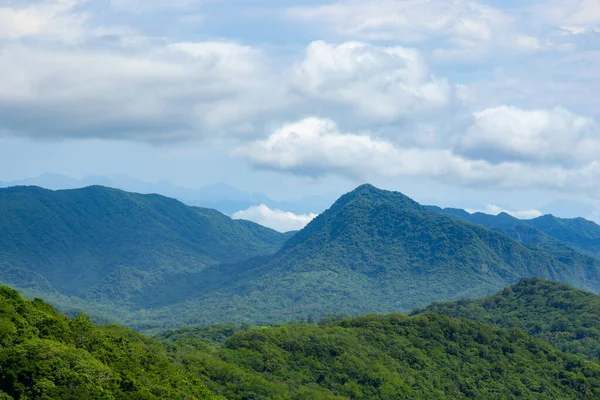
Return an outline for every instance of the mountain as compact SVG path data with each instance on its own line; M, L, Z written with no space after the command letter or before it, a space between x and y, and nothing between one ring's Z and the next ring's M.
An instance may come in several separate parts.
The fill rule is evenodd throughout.
M234 220L214 210L186 206L181 202L158 195L142 195L96 186L72 190L52 191L35 187L13 187L0 190L0 281L21 288L28 288L47 294L84 297L94 293L127 296L153 282L169 282L169 276L197 272L209 266L239 261L252 257L276 252L286 240L287 236L248 221Z
M219 345L211 345L192 334L182 333L170 343L164 343L116 325L96 326L83 314L69 320L41 300L26 301L13 290L0 286L0 399L45 399L77 400L82 399L179 400L214 399L300 399L323 400L370 399L424 399L595 399L600 395L600 366L575 355L563 353L544 342L515 329L505 329L435 314L413 317L397 314L385 316L367 316L319 324L300 324L275 327L243 327Z
M33 187L0 189L0 281L22 290L28 296L43 296L62 311L73 314L81 310L88 312L98 321L116 321L147 332L156 332L170 327L227 322L267 323L334 314L356 315L377 312L398 312L426 306L432 302L486 296L525 277L539 276L596 292L600 291L600 260L580 253L568 247L545 249L526 245L500 233L429 210L400 193L381 190L369 185L364 185L338 199L330 208L293 236L278 233L246 221L235 221L216 211L187 206L175 200L156 195L141 195L100 187L55 192Z
M427 209L400 193L380 190L370 185L364 185L340 198L335 204L287 241L279 252L274 255L206 269L178 283L181 292L187 294L171 304L155 304L156 310L151 317L154 322L163 321L167 325L172 324L172 315L179 315L183 324L200 324L231 321L247 321L263 323L336 313L353 315L377 312L407 311L436 301L484 296L526 277L537 276L564 282L593 291L600 291L600 260L579 253L568 248L564 251L556 252L525 245L502 234Z
M60 189L70 189L79 188L85 186L81 181L64 175L49 173L44 173L44 174L34 177L23 179L7 182L0 182L0 188L3 188L15 186L38 186L53 190Z
M188 205L214 209L230 216L238 211L263 204L271 208L301 214L320 212L327 208L338 196L330 194L308 196L294 200L276 201L261 193L249 193L224 183L217 183L199 188L191 188L179 186L164 180L156 182L146 182L122 175L96 176L89 176L81 179L77 179L57 174L46 173L39 176L10 182L0 182L0 188L16 186L36 186L53 190L58 190L82 188L90 186L104 186L142 194L158 194L176 199Z
M522 280L518 283L486 298L474 300L465 300L449 303L436 303L414 313L434 312L455 317L461 317L503 327L517 327L531 334L542 338L561 350L584 355L596 361L600 361L600 296L561 283L532 278Z
M593 205L581 202L569 200L555 200L541 207L539 210L545 214L551 214L563 218L575 218L582 217L595 222L600 222L600 211L595 207Z
M579 251L600 258L600 225L582 218L565 219L556 217L552 215L545 215L537 218L526 220L518 219L502 212L496 216L480 213L471 214L463 210L448 208L444 209L428 206L429 209L498 231L522 242L556 250L567 245Z

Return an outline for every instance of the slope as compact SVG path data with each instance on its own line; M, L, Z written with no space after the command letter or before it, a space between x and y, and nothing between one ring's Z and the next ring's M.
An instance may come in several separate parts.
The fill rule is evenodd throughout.
M542 338L562 350L584 355L597 361L600 360L600 296L574 288L564 284L532 278L524 280L491 296L476 300L465 300L449 303L436 303L423 310L418 310L414 313L434 312L451 316L468 318L477 321L504 327L518 327L531 334Z
M182 303L169 305L152 313L150 318L172 324L172 315L180 316L179 321L190 325L229 321L248 321L262 323L335 313L354 315L375 312L405 311L424 306L435 300L446 300L487 295L524 277L538 276L567 283L594 291L600 290L600 261L573 251L556 253L526 246L504 235L430 211L400 193L379 190L369 185L364 185L343 196L329 209L292 237L275 256L207 269L180 282L182 291L197 296L183 299Z
M527 220L518 219L503 212L496 216L480 213L471 214L463 210L450 208L442 209L438 207L428 206L429 209L498 231L520 241L553 250L564 249L566 245L585 254L600 257L600 225L582 218L565 219L547 215Z
M143 195L97 186L82 189L54 191L33 187L14 187L0 190L0 281L18 286L21 278L22 287L53 289L66 296L81 295L87 292L101 292L124 275L130 278L120 290L126 292L136 285L144 285L144 280L138 278L150 274L153 279L163 280L169 274L198 271L210 265L239 261L249 257L277 252L287 236L250 222L233 220L217 211L187 206L175 200L157 195Z
M77 400L84 399L170 399L215 399L220 398L210 392L199 378L185 373L171 363L164 348L160 343L132 331L116 326L97 327L83 314L71 320L56 312L51 306L40 300L26 301L16 291L0 286L0 398Z
M191 374L203 376L209 389L230 399L433 399L591 399L600 396L600 365L585 361L578 356L562 353L544 342L527 335L518 329L502 329L465 320L457 320L434 314L411 318L398 313L386 316L364 316L324 325L265 327L235 333L213 352L209 353L206 344L192 335L182 336L172 346L175 362Z
M193 400L198 399L331 399L500 399L509 398L532 399L592 399L600 396L600 366L575 355L563 353L517 329L503 329L433 314L410 318L404 315L367 316L321 325L304 325L252 328L236 332L221 345L210 345L192 335L179 335L179 339L167 345L119 326L95 326L84 314L72 319L62 316L41 300L26 301L12 290L0 286L0 399L145 399Z

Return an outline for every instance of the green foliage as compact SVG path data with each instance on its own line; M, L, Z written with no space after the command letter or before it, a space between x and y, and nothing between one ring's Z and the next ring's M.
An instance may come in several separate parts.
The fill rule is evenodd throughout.
M355 315L382 312L410 311L416 307L424 307L432 302L484 296L516 282L521 278L536 276L560 281L591 290L600 291L600 260L572 251L549 251L525 245L502 234L431 211L399 193L379 190L367 184L340 198L333 206L292 237L276 255L239 263L208 268L200 272L187 282L181 282L180 288L194 287L193 295L186 301L164 310L155 310L152 317L170 326L173 313L181 324L208 324L218 322L248 322L263 325L279 321L288 321L337 313Z
M304 229L290 237L245 221L235 221L215 211L186 206L174 200L154 195L139 195L101 187L54 192L32 187L1 189L0 196L0 280L21 290L28 297L40 295L70 316L84 310L98 322L117 322L148 333L156 333L172 327L225 323L265 325L302 319L314 321L331 314L357 315L378 312L406 312L433 302L488 295L525 277L539 276L600 292L600 260L581 253L543 233L545 244L526 245L503 234L429 210L401 194L364 185L342 197ZM511 222L513 217L502 214L499 219ZM533 238L540 229L528 226ZM593 231L589 226L586 235L593 239ZM530 234L521 229L521 239Z
M133 399L207 399L216 398L198 378L186 374L171 364L163 347L160 343L129 330L116 326L96 327L88 317L82 314L73 319L69 319L59 314L49 305L40 300L26 301L14 291L5 287L0 287L0 398L31 399Z
M463 210L449 208L443 209L436 207L427 207L431 210L461 219L505 234L519 241L555 251L568 252L570 248L593 256L600 257L600 226L593 222L580 218L568 219L558 218L551 215L545 215L537 218L526 220L517 219L505 213L500 214L496 216L480 213L471 214Z
M501 329L464 320L456 320L435 314L412 318L398 314L386 316L364 316L321 326L311 325L258 329L236 333L219 348L209 353L192 337L180 340L170 347L173 361L196 375L203 376L208 387L229 399L509 399L591 399L600 396L600 366L573 355L564 354L542 341L529 336L517 329Z
M600 397L600 365L573 354L563 353L542 340L533 337L516 328L501 328L432 313L416 317L399 314L366 316L341 319L335 316L316 324L303 323L268 327L228 325L187 328L168 332L161 336L163 343L116 325L96 326L83 313L72 319L62 316L42 300L26 301L11 289L0 287L1 344L0 349L0 399L78 399L127 400L260 399L311 400L375 399L592 399Z
M187 206L175 200L156 195L141 195L103 187L91 187L73 190L52 191L34 187L13 187L0 190L0 282L25 291L27 295L42 296L66 311L84 310L100 320L103 315L112 320L127 321L138 310L162 306L175 302L190 293L181 290L180 282L188 281L193 274L208 266L241 261L250 257L275 253L287 239L287 236L248 221L234 220L214 210Z
M451 303L436 303L423 310L417 310L414 314L425 312L434 312L455 317L461 317L485 323L506 327L517 327L531 334L544 339L561 350L584 355L596 361L600 361L600 296L574 288L564 284L534 278L522 280L517 284L488 297L477 300L463 300Z

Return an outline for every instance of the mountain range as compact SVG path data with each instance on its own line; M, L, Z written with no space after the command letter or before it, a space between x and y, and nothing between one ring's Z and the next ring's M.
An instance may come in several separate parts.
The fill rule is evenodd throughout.
M176 185L168 181L147 182L120 175L100 176L90 176L80 179L58 174L46 173L35 177L7 182L0 182L0 188L16 186L35 186L52 190L78 189L90 186L102 186L116 188L131 192L146 194L158 194L177 199L188 205L214 209L231 216L233 213L263 204L272 209L282 210L300 214L307 214L323 211L337 196L333 194L327 194L307 196L294 200L277 201L260 192L247 192L236 188L224 183L217 183L194 189Z
M566 244L579 251L596 257L600 257L600 225L580 217L568 219L558 218L552 215L546 215L531 219L518 219L506 213L501 213L497 215L491 215L480 213L469 213L463 210L450 208L442 209L438 207L428 207L429 209L503 233L522 242L550 249L559 249Z
M550 246L510 236L421 205L400 193L381 190L369 185L363 185L343 196L302 230L294 234L282 234L246 221L234 220L214 210L188 206L178 201L158 195L140 195L98 186L81 189L53 191L32 187L14 187L0 190L0 281L19 289L29 296L42 296L69 314L83 309L99 321L119 321L142 330L153 331L175 326L221 322L241 322L266 323L338 313L353 315L376 312L398 312L426 306L432 302L484 296L526 277L536 276L566 283L594 292L600 292L600 262L589 249L573 246L573 237L548 229L554 236L537 229L557 244Z

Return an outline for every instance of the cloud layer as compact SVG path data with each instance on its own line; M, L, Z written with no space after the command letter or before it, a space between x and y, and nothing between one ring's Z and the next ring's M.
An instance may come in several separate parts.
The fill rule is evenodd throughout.
M482 130L476 137L482 140L476 142L501 150L494 153L490 150L465 155L450 148L399 147L390 141L374 137L369 132L357 133L342 132L334 121L328 119L310 118L287 124L277 129L266 139L238 148L236 153L260 168L273 169L313 177L330 174L340 174L356 180L372 179L376 176L398 177L403 176L425 177L448 183L470 186L493 186L514 188L542 187L560 190L597 191L599 187L595 180L600 170L600 164L582 144L582 154L574 155L573 162L561 163L562 159L569 161L561 152L561 134L568 133L562 129L545 131L541 128L547 127L547 122L543 117L540 124L536 116L546 116L550 112L511 110L518 118L507 123L528 130L524 132L511 130L496 123L486 124L479 121L482 117L495 114L499 110L488 110L476 114L472 125L463 137L459 136L457 150L463 150L474 130ZM574 127L587 127L591 122L587 119L576 117L562 109L558 112ZM598 138L596 129L581 141L589 146L596 145ZM540 152L529 152L528 146L538 148ZM555 161L558 156L558 164L539 161ZM544 145L549 149L543 154ZM530 161L523 155L532 156ZM501 141L502 147L494 141Z
M43 141L95 139L149 144L181 143L208 148L220 146L252 168L307 178L306 182L341 177L352 182L411 177L462 187L536 188L594 194L600 193L600 98L596 95L600 89L600 8L595 0L529 2L507 7L500 2L486 3L469 0L342 0L293 6L288 2L262 8L251 2L240 4L236 15L227 15L224 3L208 0L87 2L79 0L31 0L0 2L0 135ZM269 23L279 24L277 34Z

